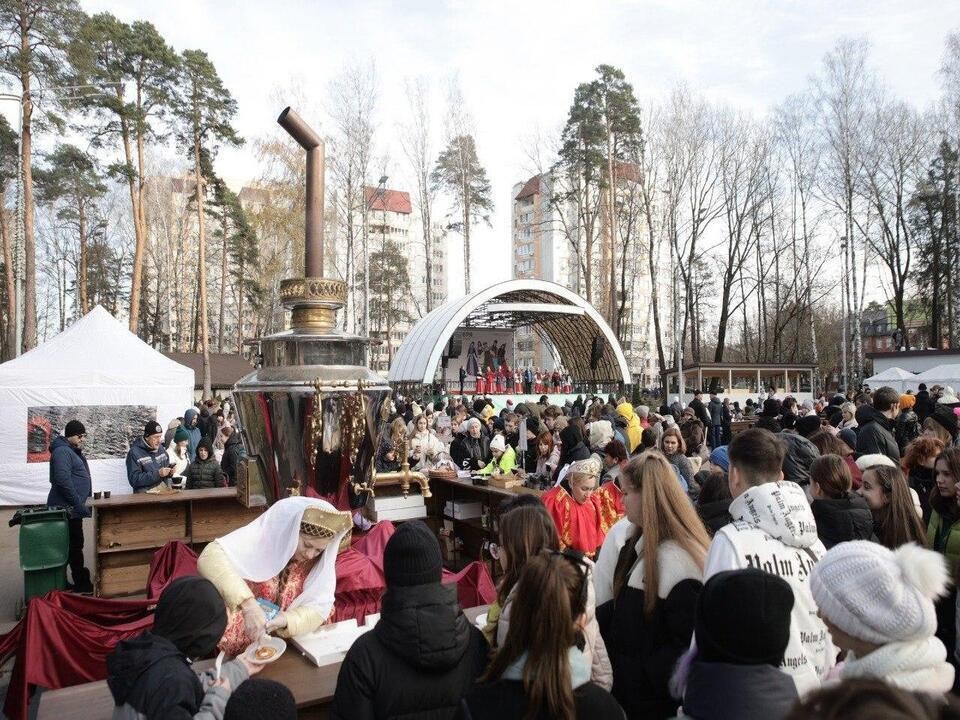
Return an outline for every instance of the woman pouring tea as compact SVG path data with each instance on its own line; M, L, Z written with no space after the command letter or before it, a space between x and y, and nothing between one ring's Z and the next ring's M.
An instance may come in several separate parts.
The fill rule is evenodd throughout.
M350 513L337 511L328 503L314 498L292 497L277 501L254 521L210 543L202 552L198 561L199 574L211 581L220 593L232 615L219 647L229 655L237 655L263 635L274 632L284 638L314 631L326 622L332 614L336 582L336 559L341 544L352 525ZM268 610L277 613L268 619Z

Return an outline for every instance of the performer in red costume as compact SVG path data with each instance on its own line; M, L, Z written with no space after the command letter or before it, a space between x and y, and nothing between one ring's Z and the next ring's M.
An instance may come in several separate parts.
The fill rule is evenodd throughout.
M495 375L491 367L488 365L486 372L486 378L487 394L493 394L497 392Z
M486 394L486 386L484 376L478 372L475 379L476 384L475 395L482 396Z
M506 379L503 366L500 366L497 371L496 375L497 389L497 394L506 394Z
M538 367L535 372L534 379L534 394L541 394L543 391L543 387L542 376Z
M572 547L593 558L602 544L608 528L604 520L600 499L595 493L601 469L600 462L592 458L571 463L569 470L562 481L544 495L542 499L556 526L561 544L561 548Z

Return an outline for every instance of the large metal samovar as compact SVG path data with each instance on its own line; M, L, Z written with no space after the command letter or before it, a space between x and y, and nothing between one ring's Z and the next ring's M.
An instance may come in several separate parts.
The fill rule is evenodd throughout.
M385 380L367 367L368 338L336 331L336 312L346 303L347 285L343 281L324 278L323 254L324 141L290 108L284 109L277 121L306 151L305 277L283 280L280 291L284 307L291 310L291 329L259 339L263 365L236 383L233 394L248 454L238 472L238 495L248 505L273 502L293 494L308 494L308 488L343 509L363 505L367 494L353 489L367 484L371 471L381 418L391 392Z

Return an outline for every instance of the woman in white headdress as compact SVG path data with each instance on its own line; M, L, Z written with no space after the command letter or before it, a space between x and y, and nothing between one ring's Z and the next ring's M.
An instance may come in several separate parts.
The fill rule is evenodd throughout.
M198 572L216 586L232 615L219 647L230 655L237 655L267 632L290 637L314 631L329 620L332 614L336 584L336 557L352 526L351 513L338 511L328 503L314 498L290 497L276 502L254 521L208 544L198 559ZM264 600L280 608L276 616L268 620L265 608L258 600Z

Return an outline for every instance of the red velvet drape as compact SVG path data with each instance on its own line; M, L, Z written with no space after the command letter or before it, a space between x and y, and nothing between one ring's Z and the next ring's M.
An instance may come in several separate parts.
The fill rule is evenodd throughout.
M106 658L120 641L137 635L151 628L153 623L152 606L156 600L121 600L94 598L62 592L53 592L29 602L24 619L7 635L0 637L0 661L14 652L17 656L3 711L10 720L25 720L34 685L54 689L104 679L106 675ZM383 521L363 536L354 537L350 547L339 553L337 561L337 583L334 622L354 618L361 622L366 615L379 612L381 598L384 591L383 554L387 542L395 530L392 523ZM177 577L196 574L197 555L181 542L171 542L156 552L150 566L148 593L156 599L166 586ZM457 582L461 606L467 608L491 603L497 594L485 564L473 562L458 573L443 572L443 583Z

